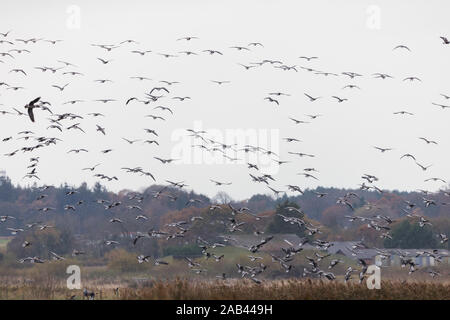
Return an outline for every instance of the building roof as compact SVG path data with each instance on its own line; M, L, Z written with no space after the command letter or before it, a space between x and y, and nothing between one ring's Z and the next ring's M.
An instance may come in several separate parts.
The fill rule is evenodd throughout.
M371 259L378 255L379 255L379 250L374 248L369 248L352 250L351 246L360 242L358 241L339 241L335 242L330 242L333 244L327 251L332 254L341 254L347 257L355 259ZM433 250L436 250L436 254L446 256L450 256L448 250L442 249L383 249L381 250L393 256L407 256L414 257L423 252L433 252ZM426 256L425 254L420 256Z

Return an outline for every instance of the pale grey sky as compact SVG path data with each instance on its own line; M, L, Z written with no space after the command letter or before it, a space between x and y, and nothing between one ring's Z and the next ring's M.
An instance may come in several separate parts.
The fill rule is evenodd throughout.
M186 159L165 166L152 157L178 158L181 144L180 132L186 135L185 129L199 127L209 133L233 136L245 132L263 146L268 141L281 160L292 161L279 167L267 166L267 158L260 159L263 172L274 173L273 189L286 190L286 184L296 184L303 188L316 186L357 187L364 172L380 177L377 186L384 189L414 190L419 188L433 191L443 186L441 182L423 182L430 177L449 178L446 166L450 159L448 127L450 110L433 106L431 102L450 105L440 94L449 94L450 45L443 45L438 36L450 36L450 24L447 15L450 4L446 1L211 1L57 1L43 0L38 2L20 1L3 1L0 16L0 32L12 31L5 40L29 38L60 39L65 40L55 45L41 42L34 44L0 44L0 53L19 47L29 49L32 53L14 54L15 58L0 57L1 82L27 88L21 91L12 91L0 86L0 110L22 109L26 103L37 96L52 103L53 113L70 112L84 116L79 125L87 132L47 130L47 111L36 110L36 124L24 117L0 115L1 139L12 136L14 140L1 143L2 155L29 144L17 139L21 130L33 130L36 136L58 137L64 140L55 146L40 149L32 154L41 157L38 172L40 183L57 184L64 182L77 185L84 181L92 186L95 172L118 177L120 181L104 182L114 192L126 188L138 190L152 182L149 178L126 173L119 168L139 166L153 173L160 184L167 180L185 181L191 189L212 196L222 190L237 199L270 192L265 185L252 182L245 164L216 164L210 159ZM14 182L26 185L31 180L23 179L31 154L19 152L15 157L1 157L0 169L4 169ZM180 81L169 87L171 93L159 101L146 105L134 102L125 107L125 100L134 96L141 98L154 87L163 85L159 80ZM278 70L267 64L247 71L241 65L264 59L280 60L288 66L296 65L299 72ZM137 143L130 145L120 138L145 139L151 138L142 128L154 128L158 133L160 146ZM54 74L33 69L37 66L60 66L57 60L70 61L79 67L61 70ZM90 44L115 44L132 38L141 44L126 44L109 52ZM287 97L274 97L280 101L279 107L263 99L270 93L277 91L289 93ZM307 167L317 168L319 181L309 179L297 174ZM410 159L399 159L403 153L413 153L420 164L433 166L424 172ZM251 42L262 42L264 47L251 47L251 52L234 50L230 46L246 46ZM303 70L300 66L336 73L339 77L319 75ZM231 186L216 187L208 179L233 182ZM394 79L374 79L371 73L389 73ZM71 148L87 148L88 154L66 154ZM314 154L315 158L297 158L288 151ZM63 76L62 71L82 71L83 77ZM363 74L353 80L340 73L347 71ZM429 145L417 138L422 136L437 141L438 145ZM208 55L204 49L214 49L223 52L223 56ZM193 97L183 103L170 98L176 95ZM143 117L149 114L162 115L166 122ZM133 81L130 76L147 76L153 81ZM143 57L133 54L132 50L153 50ZM312 103L304 96L305 92L322 98ZM106 128L106 137L95 131L96 123ZM50 86L71 83L62 93ZM395 149L385 153L374 150L373 145ZM76 105L62 105L75 98L87 101ZM408 76L418 76L423 82L401 81ZM152 108L159 105L170 107L174 114ZM9 72L12 68L23 68L28 76ZM111 84L99 84L92 81L103 78L114 80ZM106 118L91 118L89 112L103 112ZM301 143L285 143L284 137L299 138ZM199 40L175 41L183 36L197 36ZM105 104L92 100L111 98L119 101ZM93 173L80 169L102 163ZM178 53L186 50L197 52L198 56L185 56ZM216 85L209 80L230 80L230 84ZM295 125L288 117L312 122ZM413 116L392 115L401 110L412 112ZM304 61L299 56L319 56L317 60ZM400 44L408 46L412 51L392 49ZM348 98L347 102L337 103L333 95ZM101 64L97 58L114 59L107 65ZM165 58L157 53L177 54L177 58ZM105 156L99 152L107 147L115 150ZM310 121L306 114L322 114L319 118ZM341 89L348 84L358 85L361 89ZM65 127L76 122L64 122Z

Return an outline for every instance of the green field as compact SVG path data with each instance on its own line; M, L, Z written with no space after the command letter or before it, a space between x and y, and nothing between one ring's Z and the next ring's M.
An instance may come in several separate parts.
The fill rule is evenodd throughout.
M6 247L9 242L14 237L9 237L9 236L7 237L0 237L0 251L3 252L6 250Z

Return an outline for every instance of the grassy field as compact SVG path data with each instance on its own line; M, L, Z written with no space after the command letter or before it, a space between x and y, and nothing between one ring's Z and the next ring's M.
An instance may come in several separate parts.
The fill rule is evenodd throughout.
M137 288L119 287L117 295L114 290L114 285L89 288L96 293L95 299L99 300L126 299L163 300L202 300L206 299L219 300L227 299L260 300L272 299L289 300L393 300L399 299L414 300L425 300L429 299L450 300L450 283L383 281L380 290L368 290L365 284L334 282L324 280L298 279L275 280L267 281L260 285L254 283L248 280L235 280L197 281L177 279L169 281L150 281ZM24 284L13 286L0 286L0 299L83 299L81 290L70 290L54 283L40 284Z
M8 245L9 241L14 237L0 237L0 252L2 252L6 251L7 243Z
M84 260L71 257L63 261L48 261L42 264L20 264L10 257L4 258L0 265L0 299L67 299L71 297L82 300L82 290L70 290L66 288L67 268L70 264L80 266L82 287L96 293L96 299L441 299L450 300L450 269L445 264L435 268L442 275L433 279L429 276L427 268L423 268L408 276L408 268L393 267L383 268L381 272L382 285L380 290L369 290L365 282L358 284L358 276L356 272L348 284L344 282L343 275L348 265L357 270L361 267L353 260L340 256L343 262L331 270L336 274L336 280L302 278L303 267L309 267L305 256L313 256L313 251L305 250L295 255L291 264L295 267L288 273L277 263L273 262L269 252L258 252L257 256L263 258L253 262L249 260L249 250L230 246L214 248L215 256L225 255L226 259L216 260L212 257L207 259L203 256L191 259L200 264L203 271L198 274L188 267L186 259L169 256L161 258L169 264L156 266L152 262L137 264L136 254L122 250L111 251L104 260L94 262L89 259ZM266 271L257 276L263 283L257 284L248 279L242 279L238 273L236 265L257 266L260 262L269 267ZM330 256L320 262L322 269L328 270L327 265L337 256ZM227 274L227 280L216 279L223 273ZM9 239L0 237L0 242L5 246ZM114 293L114 288L119 288L119 295Z

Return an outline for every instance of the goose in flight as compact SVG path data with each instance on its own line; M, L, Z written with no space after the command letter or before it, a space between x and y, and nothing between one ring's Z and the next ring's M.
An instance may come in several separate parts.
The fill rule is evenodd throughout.
M197 203L202 204L203 204L203 201L199 199L190 199L185 203L185 207L189 205Z
M146 144L144 143L151 144L155 144L159 146L159 143L155 140L146 140L142 143Z
M374 78L379 78L383 79L390 78L394 78L391 75L382 73L375 73L373 74Z
M82 151L84 152L88 152L88 150L84 149L72 149L66 153L70 153L73 152L78 154L79 153Z
M274 99L270 97L265 97L264 100L268 100L269 102L273 102L277 104L278 106L279 104L278 100Z
M295 122L295 124L306 124L310 123L310 122L299 120L289 117L289 119Z
M437 145L438 144L437 142L432 140L427 140L429 139L422 137L420 137L418 138L426 142L426 144L433 144Z
M80 127L79 126L80 123L75 123L77 124L74 124L66 128L67 130L76 129L82 131L84 133L86 132Z
M317 118L322 116L322 114L316 114L312 115L305 115L309 117L313 120Z
M258 166L256 164L248 163L247 162L248 169L252 169L259 170Z
M79 72L72 71L70 72L63 72L63 75L68 75L77 76L75 75L83 76L83 74Z
M105 104L109 102L114 102L118 100L112 99L97 99L93 101L100 102L101 102Z
M181 189L182 188L186 186L189 186L183 182L185 181L177 182L175 182L168 180L165 181L167 182L173 186L173 187L177 187Z
M173 114L173 112L170 108L162 106L158 106L152 109L159 109L163 110L168 111L172 114Z
M5 57L7 56L11 58L15 59L14 56L7 52L0 52L0 56Z
M385 148L374 146L372 147L378 150L382 153L385 153L383 152L394 150L391 148Z
M181 82L176 81L172 81L163 80L159 81L159 82L167 84L167 85L171 86L175 84L179 84Z
M217 186L227 185L231 185L233 183L229 182L221 182L211 179L209 180L212 182Z
M132 144L136 142L141 141L140 139L133 140L125 139L127 138L122 138L122 139L130 144Z
M311 174L307 173L298 173L298 175L302 175L306 177L307 178L312 178L316 180L320 180L319 179Z
M447 37L441 36L440 37L442 40L444 45L445 44L447 45L450 44L450 42Z
M406 157L408 157L416 161L416 159L412 154L407 153L405 154L404 154L399 158L402 159Z
M315 157L315 155L302 153L298 152L288 152L289 154L298 155L300 157Z
M313 97L310 95L306 93L303 94L307 97L308 97L311 102L313 102L322 97Z
M166 93L170 93L168 89L164 87L154 87L154 89L153 87L149 93L150 95L154 92L152 91L165 91Z
M223 53L219 51L215 50L207 49L208 50L204 50L201 52L206 52L210 54L211 55L217 54L222 55L223 55Z
M237 64L239 65L246 69L246 70L250 70L252 68L256 67L256 65L246 65L239 63Z
M313 60L314 59L318 59L318 57L316 56L309 56L311 57L305 56L300 56L299 59L303 59L309 61Z
M176 99L180 101L185 101L183 100L189 99L190 101L191 97L187 96L182 97L178 96L174 97L171 99Z
M9 36L8 35L13 31L11 30L7 31L9 32L4 33L0 33L1 36L5 38Z
M328 195L328 193L322 192L313 191L312 193L314 193L317 197L318 198L322 198Z
M77 103L81 103L85 101L82 100L69 100L71 101L64 102L63 105L68 104L72 104L72 105Z
M433 165L431 164L428 166L424 166L419 163L416 161L416 164L424 171L425 171L430 167Z
M436 182L438 181L444 183L445 183L447 182L443 179L435 177L433 177L431 178L425 179L424 182L432 181Z
M300 214L303 214L302 210L299 209L294 207L286 207L284 208L290 212L294 211Z
M348 100L347 98L341 98L337 96L333 96L331 97L337 99L338 103L341 103Z
M8 72L11 73L21 73L26 76L27 76L26 72L22 69L12 69Z
M10 41L6 40L0 40L0 44L5 44L5 43L10 45L14 45L14 43ZM25 50L11 49L13 50L9 50L9 52L14 52L21 53L17 51L23 51ZM28 51L27 49L26 51Z
M408 80L412 82L413 81L421 81L419 82L423 81L419 78L414 76L410 76L412 77L407 77L402 80L404 81L408 81Z
M111 82L111 83L114 81L107 79L98 79L93 81L96 82L103 84L107 82Z
M166 58L170 58L177 57L179 56L171 54L163 53L158 53L158 55L160 55Z
M61 60L57 60L57 62L64 64L66 66L68 66L77 67L77 66L69 62L68 62Z
M140 43L136 41L131 39L126 39L128 40L125 40L119 43L119 45L121 45L127 43L139 44Z
M137 255L138 263L140 264L144 262L149 262L149 259L152 257L150 256L139 255L138 257ZM143 237L145 236L140 236Z
M141 81L146 80L151 81L152 79L146 77L140 76L132 76L134 77L130 77L130 79L136 79Z
M277 190L269 186L266 186L277 196L275 197L280 197L278 196L282 193L285 193L285 191Z
M92 44L92 46L94 46L104 49L109 52L114 49L118 48L121 46L109 45L102 45Z
M106 246L114 245L118 245L120 243L117 241L109 240L105 240L104 243Z
M327 72L318 71L314 73L318 75L331 76L329 75L335 76L339 76L339 75L335 73Z
M35 122L35 119L33 111L34 107L35 108L39 106L35 105L39 102L40 98L41 97L38 97L28 103L24 108L26 108L28 112L29 117L32 122Z
M100 125L96 125L96 131L98 131L102 133L104 135L106 135L105 128L101 127Z
M45 260L41 259L38 257L25 257L27 258L20 259L19 262L20 263L28 262L33 263L44 263Z
M154 157L154 159L158 160L162 163L164 164L168 164L172 162L178 160L176 159L163 159L158 157Z
M330 264L328 268L328 269L332 269L333 268L339 263L343 262L343 261L338 259L334 259L332 260L331 260Z
M443 109L450 108L450 106L436 103L432 102L432 104L440 107Z
M132 97L130 98L126 101L125 105L127 105L132 101L137 100L135 101L139 101L140 100L136 97Z
M48 42L54 45L58 43L64 41L62 40L56 39L58 40L43 39L43 41Z
M184 54L187 56L194 55L198 55L197 53L190 51L181 51L177 53Z
M179 41L184 40L189 41L195 39L199 39L198 37L194 36L185 36L187 37L183 37L176 40Z
M34 68L42 71L43 72L47 72L45 71L50 70L52 73L56 73L58 70L63 69L62 67L58 68L46 67L36 67Z
M397 46L392 49L394 50L399 49L403 49L407 50L411 52L410 48L405 45L397 45Z
M210 81L219 85L226 84L226 83L230 83L230 81L224 81L212 80Z
M157 132L155 130L149 129L143 129L147 132L145 133L153 134L154 136L158 136Z
M149 50L140 51L138 50L134 50L130 52L132 53L136 53L142 56L143 56L148 53L150 53L153 51Z
M282 138L287 142L302 142L301 140L294 138Z
M354 89L356 88L357 89L361 89L359 86L351 84L345 86L341 89L347 89L345 88Z
M294 192L298 192L303 195L304 193L303 189L302 191L301 188L299 186L293 185L287 185L288 189L289 190Z
M10 231L11 231L11 235L17 235L19 233L24 231L24 229L19 228L15 229L17 228L5 228Z
M10 41L6 40L0 40L0 44L5 44L5 43L10 45L14 45L14 43ZM8 51L11 52L16 52L21 53L17 51L24 51L26 50L13 49L11 50ZM28 51L27 49L26 51Z
M101 164L96 164L98 165L95 165L92 167L83 168L82 170L85 170L94 171L96 168L97 167Z
M410 112L404 111L399 111L392 113L395 115L400 115L398 114L403 115L408 115L413 116L414 114Z
M246 50L247 51L251 51L249 48L241 46L233 46L229 48L236 49L238 51Z
M342 74L347 76L351 78L351 79L355 79L353 78L360 76L360 77L363 75L353 72L342 72Z
M96 117L103 116L104 118L104 114L95 112L94 113L90 113L87 115L90 115L94 117Z
M26 89L24 87L16 86L11 86L7 88L7 90L11 90L15 91L22 90Z
M60 255L55 253L52 251L50 251L51 256L52 254L52 259L58 261L65 260L65 258L61 256Z
M160 116L151 115L147 115L144 117L149 117L153 119L154 120L159 120L157 119L165 121L165 118L164 118Z
M439 233L438 236L440 239L440 243L443 244L447 242L448 242L449 238L443 233Z
M282 96L289 96L291 95L286 93L280 92L271 92L273 93L269 93L269 95Z

